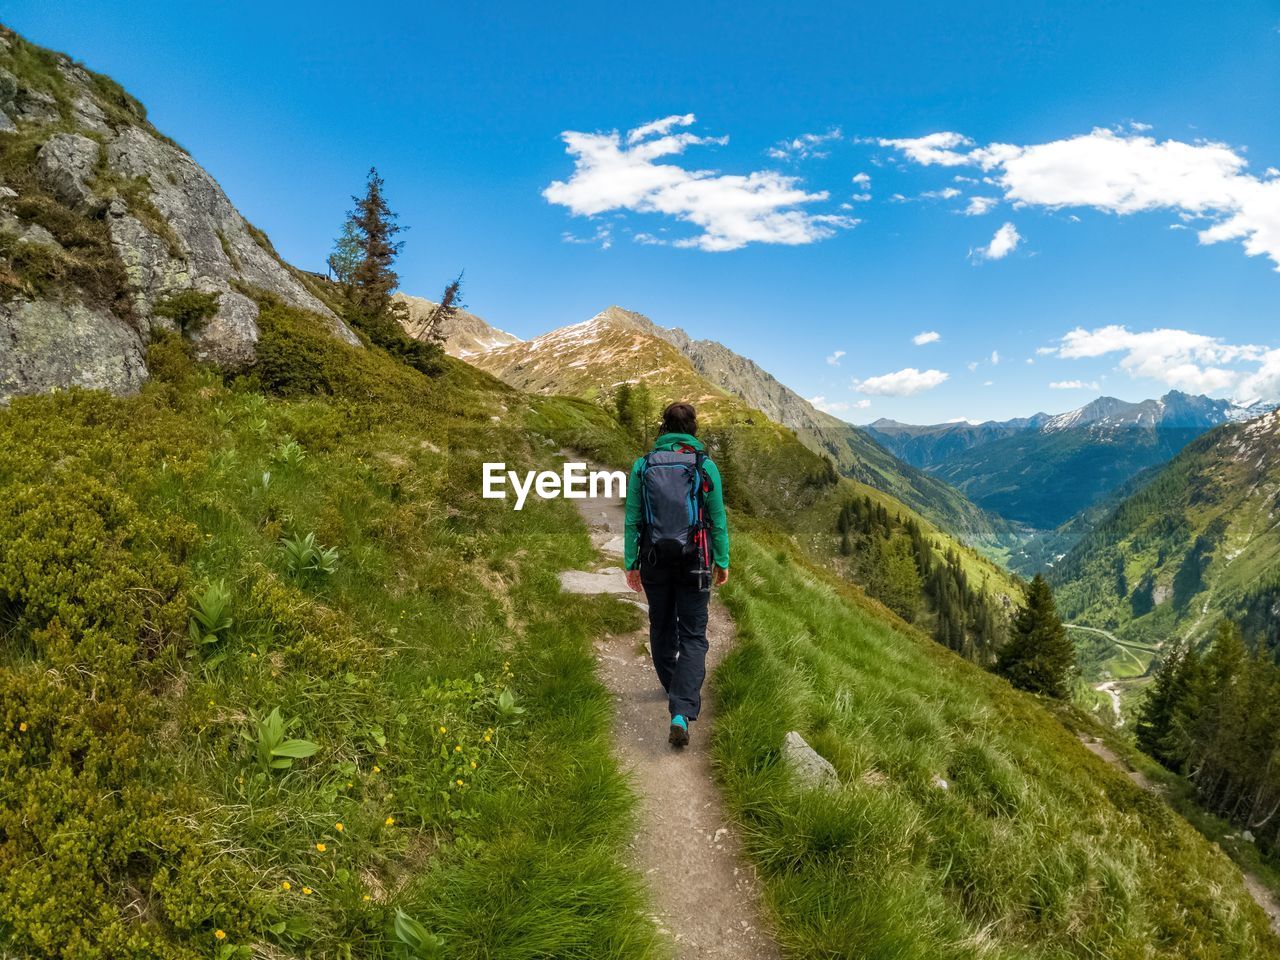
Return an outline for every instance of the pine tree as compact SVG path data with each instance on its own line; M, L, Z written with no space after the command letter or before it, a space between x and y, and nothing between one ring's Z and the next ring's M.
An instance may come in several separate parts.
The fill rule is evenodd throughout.
M372 167L368 174L365 195L352 197L356 205L350 216L350 222L358 238L360 254L350 279L352 307L366 317L387 317L393 314L392 294L398 285L398 275L392 267L404 243L394 239L402 228L396 223L397 215L391 211L384 193L384 181Z
M335 239L333 250L327 259L329 270L334 280L342 286L349 297L349 289L356 269L362 257L361 241L351 216L343 224L341 234Z
M996 670L1016 686L1029 691L1064 699L1069 696L1075 661L1074 646L1058 616L1052 592L1042 575L1037 574L1028 588L1026 602L1014 618L1012 635L999 654Z

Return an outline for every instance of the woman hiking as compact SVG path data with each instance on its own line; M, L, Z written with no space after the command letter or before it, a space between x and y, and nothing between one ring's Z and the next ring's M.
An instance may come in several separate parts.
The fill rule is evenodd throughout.
M627 582L633 591L645 591L649 607L651 655L658 678L668 698L670 716L669 743L679 748L689 743L689 724L698 718L708 645L706 635L711 585L719 586L728 581L730 546L720 473L697 437L696 411L689 403L677 402L665 408L660 433L651 452L635 460L627 487L624 562Z

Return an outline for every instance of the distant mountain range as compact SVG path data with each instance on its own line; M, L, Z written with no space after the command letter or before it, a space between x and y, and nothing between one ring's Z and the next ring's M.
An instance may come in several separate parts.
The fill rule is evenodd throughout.
M471 316L446 336L446 350L523 390L607 400L622 383L645 382L660 400L688 399L712 419L729 420L754 410L792 430L806 447L829 457L838 472L891 495L942 528L994 556L1005 558L1019 545L1020 537L1012 525L983 511L948 484L899 460L857 427L822 412L755 363L715 341L695 339L679 328L664 328L638 313L613 305L588 320L557 329L523 342ZM431 302L406 298L412 308Z
M1207 634L1224 615L1242 623L1249 638L1262 640L1273 647L1280 645L1280 410L1244 422L1225 424L1191 442L1166 466L1146 479L1135 492L1119 501L1051 571L1063 615L1083 623L1111 630L1127 640L1160 642L1183 636L1197 639Z
M1099 502L1144 470L1167 462L1191 440L1220 424L1249 418L1265 411L1268 405L1239 406L1229 401L1172 391L1160 398L1135 403L1105 396L1077 409L1053 416L1043 413L1014 420L916 426L882 420L867 426L868 433L901 458L947 481L984 509L1037 531L1053 530Z

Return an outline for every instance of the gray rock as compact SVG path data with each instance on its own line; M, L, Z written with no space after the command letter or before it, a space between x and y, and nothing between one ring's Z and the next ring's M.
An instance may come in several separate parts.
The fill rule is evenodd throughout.
M0 67L0 109L8 109L14 106L19 86L17 79L9 70Z
M820 789L833 789L839 785L838 775L832 764L813 749L798 732L790 731L784 737L782 748L783 758L798 781L807 788Z
M134 329L107 311L72 302L38 301L14 301L0 305L0 403L15 395L41 392L71 386L109 390L116 393L134 393L147 378L142 340Z
M1248 830L1243 830L1240 838L1246 842L1251 843L1255 843L1255 837L1252 832Z
M146 317L155 301L197 281L214 281L225 289L233 278L278 296L284 303L316 313L328 321L332 333L351 345L360 345L354 333L252 236L247 225L216 182L186 153L135 127L126 127L108 144L107 157L111 169L127 180L145 176L151 188L150 200L173 231L182 249L180 258L143 240L138 231L147 229L133 217L111 217L113 242L129 267L131 260L138 272L140 313ZM128 249L140 245L146 248L130 255Z
M935 774L932 779L931 783L934 788L945 791L949 789L949 782L939 775Z
M105 113L93 99L83 93L74 100L72 106L75 122L80 127L101 134L108 134L112 132Z
M13 216L0 213L0 230L16 235L19 241L40 244L61 250L61 246L50 232L45 228L35 223L25 223Z
M565 592L583 594L615 594L629 596L633 594L626 582L624 573L620 568L605 572L565 571L560 574L561 587Z
M257 320L260 311L254 301L236 291L228 290L220 295L218 313L190 336L197 360L216 364L225 369L243 368L253 362L259 335Z
M37 153L36 164L36 173L42 184L62 202L74 208L85 206L94 198L89 182L99 158L100 148L97 142L80 134L64 133L52 137L42 145Z
M0 133L14 132L17 128L14 122L5 111L0 110Z
M0 186L0 203L2 203L15 198L19 195L17 191L7 186Z
M56 99L50 94L40 91L27 88L20 88L15 99L16 108L19 117L30 122L41 123L50 123L58 120L62 117Z

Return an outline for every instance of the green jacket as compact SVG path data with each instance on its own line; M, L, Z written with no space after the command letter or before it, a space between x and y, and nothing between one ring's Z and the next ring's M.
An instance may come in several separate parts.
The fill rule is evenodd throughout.
M730 542L720 474L715 463L708 457L704 462L704 469L712 489L706 494L705 505L711 526L710 533L712 561L717 566L728 570L730 559ZM641 473L644 457L639 457L633 465L627 487L625 525L624 560L626 570L634 569L638 566L642 513ZM688 434L668 433L657 437L653 450L673 450L685 445L701 452L705 449L701 441Z

